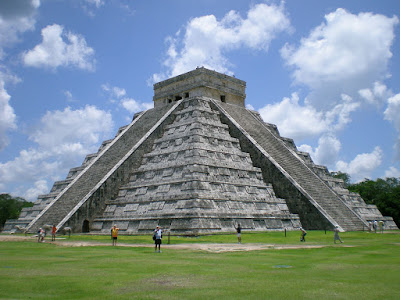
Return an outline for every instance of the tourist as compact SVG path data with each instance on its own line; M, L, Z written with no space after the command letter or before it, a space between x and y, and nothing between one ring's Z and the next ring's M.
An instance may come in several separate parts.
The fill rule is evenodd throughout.
M160 247L162 242L161 243L162 235L162 231L158 225L154 231L154 233L153 237L154 235L155 245L155 252L157 252L157 244L158 246L158 252L161 253Z
M338 240L341 242L339 243L343 243L344 242L340 239L339 234L339 227L336 225L334 229L334 242L336 245L336 241Z
M374 220L373 224L374 232L376 233L377 232L378 224L377 220Z
M384 223L384 221L380 220L379 223L379 230L382 234L383 233Z
M52 241L55 241L56 233L57 229L55 225L53 225L52 228Z
M38 235L38 242L44 242L44 240L46 233L44 229L43 228L39 228Z
M119 228L116 227L116 225L113 225L111 232L112 230L112 245L115 246L117 245L117 241L118 233Z
M306 230L304 228L300 227L301 235L300 240L301 242L305 242L305 237L307 234Z
M238 243L241 244L241 227L239 223L236 229L237 233L237 235Z
M39 228L37 232L38 242L41 242L41 234L42 228Z

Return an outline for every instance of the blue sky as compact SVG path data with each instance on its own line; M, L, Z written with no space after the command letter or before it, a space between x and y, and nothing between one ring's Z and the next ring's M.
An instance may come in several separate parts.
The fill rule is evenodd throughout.
M327 166L329 170L347 172L355 182L368 178L400 177L400 12L400 1L351 0L347 1L293 0L282 1L204 0L198 1L170 0L166 1L90 0L15 0L0 2L0 191L34 201L38 195L48 193L54 181L64 179L69 169L80 165L87 154L96 152L102 141L114 137L119 127L129 123L134 113L152 108L153 83L203 66L247 81L247 106L260 112L265 121L276 124L282 136L293 138L299 150L309 152L316 163Z

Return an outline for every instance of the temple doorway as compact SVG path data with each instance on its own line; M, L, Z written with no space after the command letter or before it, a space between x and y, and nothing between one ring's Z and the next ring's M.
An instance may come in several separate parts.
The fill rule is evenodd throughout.
M90 230L90 226L89 226L90 224L88 220L84 220L82 228L82 232L84 233L88 233Z

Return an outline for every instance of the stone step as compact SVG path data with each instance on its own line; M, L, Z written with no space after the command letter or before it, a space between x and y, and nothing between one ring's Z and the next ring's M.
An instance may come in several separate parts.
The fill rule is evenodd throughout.
M280 166L286 171L289 175L308 195L304 195L308 198L310 197L315 201L324 209L326 213L336 221L339 220L344 230L353 230L356 228L362 228L364 224L350 208L346 206L336 193L330 188L310 169L306 166L304 162L300 159L284 145L283 141L278 138L269 131L267 127L244 108L230 104L218 103L228 114L228 116L234 119L276 162ZM340 217L345 216L345 219Z
M36 231L38 227L48 224L57 224L84 198L125 155L161 118L170 108L170 106L164 106L159 108L146 111L140 118L136 118L133 125L122 135L116 138L115 141L108 141L106 146L103 151L97 156L95 161L92 163L83 171L78 176L79 180L75 179L68 187L66 191L60 195L42 211L40 215L33 220L29 225L30 231Z
M145 221L150 221L156 224L161 221L174 223L176 219L181 219L178 223L187 230L192 230L184 222L198 222L219 230L225 229L223 222L246 222L255 219L261 224L268 218L274 217L282 224L277 228L283 228L283 222L290 230L299 225L298 216L290 213L285 200L276 197L271 185L264 182L260 168L254 167L249 154L241 149L238 139L231 137L228 126L221 123L218 112L203 108L211 102L207 100L189 99L182 104L186 109L175 114L183 118L175 118L174 122L167 126L161 137L155 140L152 151L145 155L140 166L133 172L129 183L120 188L118 198L106 202L107 206L102 217L95 220L97 230L110 226L110 220L119 220L125 223L124 228L130 227L130 232L136 232L145 225ZM207 132L199 134L197 129L204 126ZM167 224L168 228L172 228L176 225ZM169 142L167 146L159 142ZM160 147L169 151L160 151ZM271 228L265 225L259 228ZM180 128L177 130L170 130L170 128ZM200 100L204 106L198 105ZM212 120L213 126L209 126Z

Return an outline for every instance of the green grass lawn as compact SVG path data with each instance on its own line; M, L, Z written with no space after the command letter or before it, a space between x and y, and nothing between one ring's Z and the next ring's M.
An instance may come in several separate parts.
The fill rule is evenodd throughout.
M38 243L33 240L13 242L0 242L0 299L202 299L352 299L356 300L369 299L400 299L400 232L377 234L362 232L350 232L341 234L344 244L333 245L333 232L309 231L305 245L323 245L323 248L250 251L214 253L201 251L169 249L164 236L163 253L154 253L154 248L142 247L118 247L104 246L82 247L69 247L45 243ZM245 233L241 234L243 243L290 244L304 245L299 240L299 232L288 232L286 237L280 232ZM237 240L234 234L194 237L171 237L171 244L186 243L233 243ZM117 242L131 244L152 243L151 236L120 236ZM104 236L73 236L68 241L90 241L111 243L110 237Z

